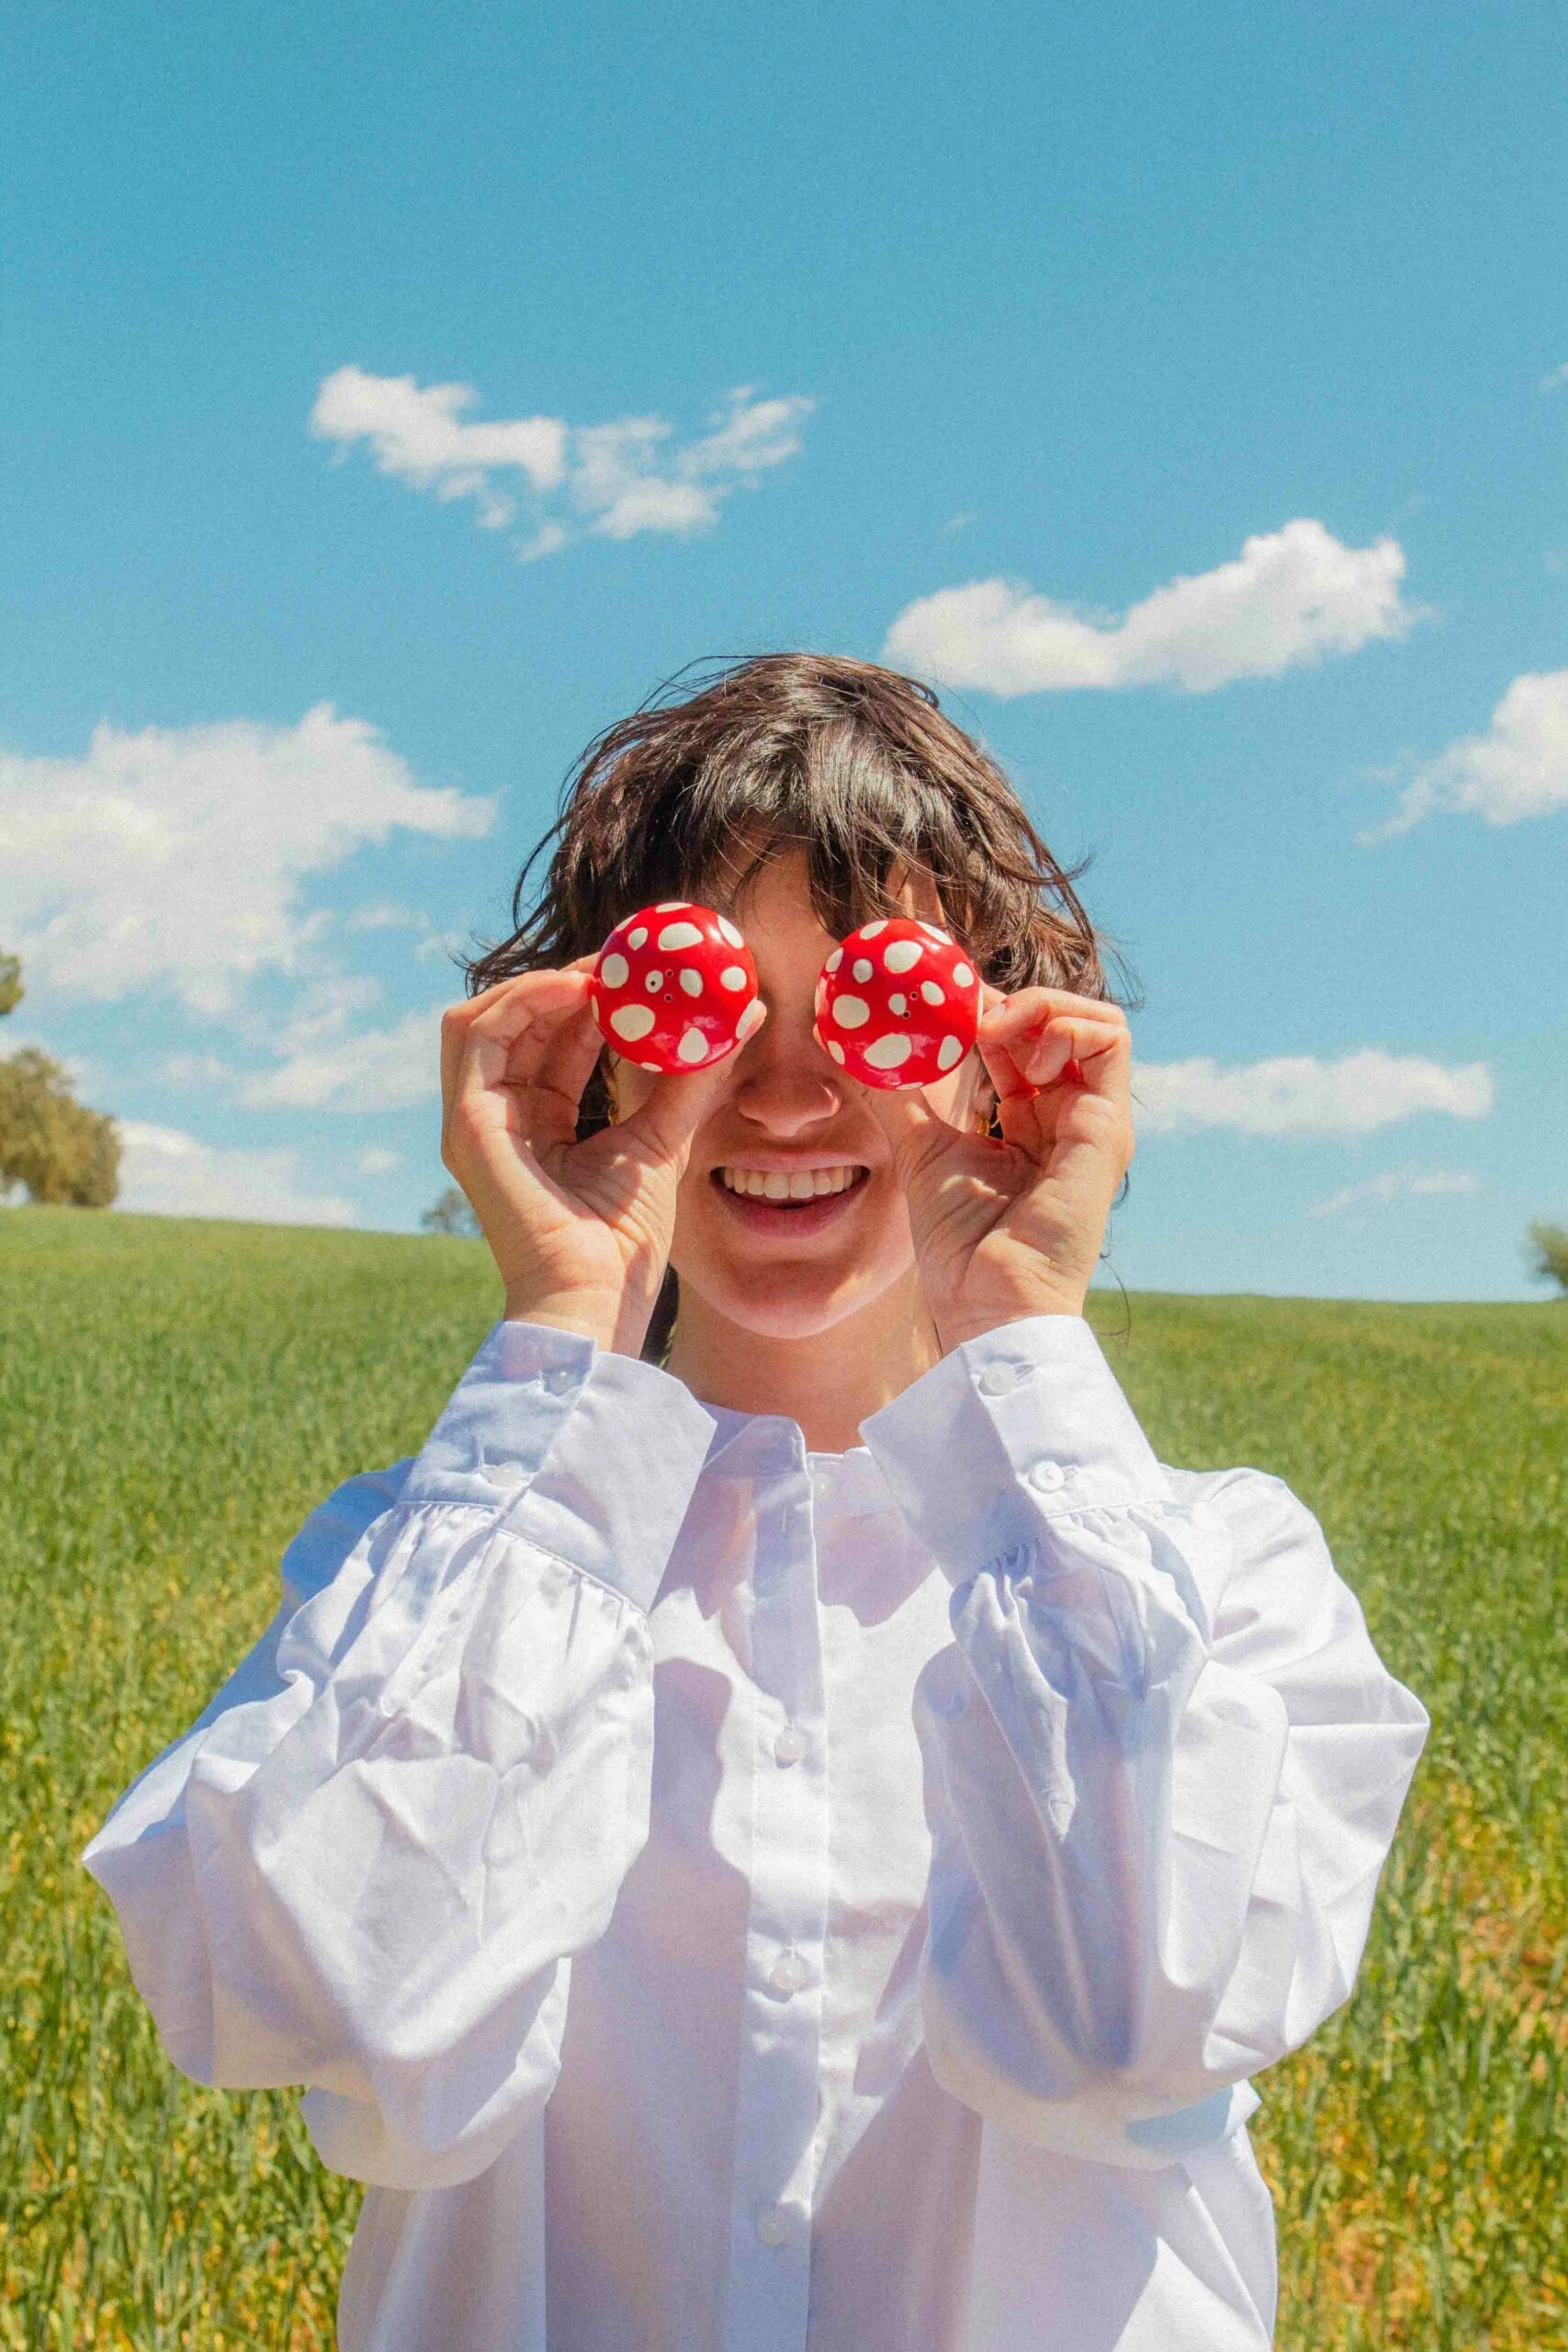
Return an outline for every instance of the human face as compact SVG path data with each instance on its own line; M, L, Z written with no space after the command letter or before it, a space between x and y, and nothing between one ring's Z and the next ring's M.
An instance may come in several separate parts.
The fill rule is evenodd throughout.
M870 1104L870 1091L838 1068L812 1035L814 988L823 962L836 944L811 909L805 852L791 850L768 859L741 901L719 908L741 925L755 961L767 1020L725 1063L723 1082L696 1134L679 1191L671 1257L682 1288L737 1327L773 1338L806 1338L829 1329L912 1274L915 1249L887 1136ZM937 1113L964 1126L980 1098L981 1072L974 1054L924 1092ZM655 1081L634 1064L612 1056L612 1080L619 1115L635 1112ZM813 1197L795 1205L737 1191L735 1179L814 1180ZM908 911L942 921L934 893L910 883L899 896Z

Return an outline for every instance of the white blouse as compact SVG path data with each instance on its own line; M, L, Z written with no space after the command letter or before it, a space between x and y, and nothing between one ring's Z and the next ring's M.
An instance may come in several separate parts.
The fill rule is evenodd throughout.
M276 1620L203 1716L123 1797L85 1859L118 1908L134 1975L176 2064L209 2085L308 2086L303 2110L324 2163L371 2184L342 2289L343 2352L1247 2352L1269 2344L1275 2297L1274 2214L1246 2131L1255 2074L1306 2038L1350 1993L1379 1875L1429 1722L1422 1703L1385 1671L1311 1514L1272 1476L1160 1466L1085 1321L1051 1315L966 1341L864 1422L861 1447L817 1454L790 1419L705 1408L669 1374L552 1329L513 1321L491 1330L417 1459L340 1487L288 1547Z

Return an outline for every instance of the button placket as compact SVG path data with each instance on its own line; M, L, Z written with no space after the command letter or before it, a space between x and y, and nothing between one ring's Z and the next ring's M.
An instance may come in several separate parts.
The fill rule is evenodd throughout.
M733 2163L729 2268L720 2343L724 2352L802 2352L807 2335L820 2057L820 1973L827 1905L827 1790L821 1736L823 1685L809 1474L797 1453L756 1481L757 1554L752 1582L751 1672L759 1692L751 1815L751 1893L747 1944L747 1980Z

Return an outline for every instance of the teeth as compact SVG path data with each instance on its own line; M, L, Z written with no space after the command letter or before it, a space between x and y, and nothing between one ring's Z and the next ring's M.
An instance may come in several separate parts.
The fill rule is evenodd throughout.
M732 1192L776 1202L787 1200L803 1201L841 1193L856 1181L861 1172L857 1165L846 1164L825 1169L783 1171L722 1167L719 1171L722 1182Z

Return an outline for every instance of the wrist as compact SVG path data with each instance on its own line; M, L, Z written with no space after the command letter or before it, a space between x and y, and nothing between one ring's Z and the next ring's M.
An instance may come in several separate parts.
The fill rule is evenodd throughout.
M934 1316L938 1337L944 1354L969 1341L1018 1321L1049 1316L1084 1319L1087 1293L1061 1290L1047 1291L991 1309Z
M592 1294L574 1293L541 1295L533 1292L507 1290L505 1296L502 1320L529 1323L558 1329L592 1341L606 1351L615 1346L617 1329L617 1302L610 1302Z

